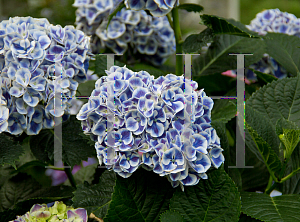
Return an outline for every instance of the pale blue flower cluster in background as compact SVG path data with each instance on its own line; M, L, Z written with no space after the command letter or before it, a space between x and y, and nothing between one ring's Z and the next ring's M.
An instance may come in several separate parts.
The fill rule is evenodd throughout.
M300 37L300 19L294 15L286 12L282 12L278 9L268 9L270 10L265 10L257 14L255 19L254 17L250 24L246 26L249 30L255 31L261 35L265 35L269 32L278 33L283 33L288 35L292 35ZM280 64L267 54L265 54L263 59L249 67L250 68L257 70L261 72L273 75L278 78L282 78L287 77L288 73ZM246 70L246 75L249 80L256 80L256 76L250 69Z
M89 99L88 103L84 104L77 115L77 119L81 121L83 131L95 141L95 146L100 164L104 163L108 169L113 170L121 176L127 179L140 165L162 176L167 176L173 187L180 185L196 185L201 178L207 179L206 171L212 167L217 168L224 162L223 150L220 146L220 140L215 130L211 125L211 112L213 105L213 100L205 94L203 90L196 91L198 84L181 76L170 74L156 79L146 71L134 72L125 67L112 66L106 75L97 80L95 87Z
M150 13L154 16L159 17L164 16L170 12L175 6L179 5L179 0L125 0L124 2L127 8L138 11L141 10L149 10Z
M123 54L130 48L134 54L138 52L147 60L155 65L161 65L170 55L174 54L176 48L174 31L172 29L166 16L160 17L153 17L142 10L138 11L122 9L112 19L107 27L108 22L107 17L120 2L120 1L111 0L103 1L92 1L76 0L73 6L78 7L76 11L76 20L77 28L92 36L92 49L94 54L98 53L101 48L107 47L117 54Z
M30 17L15 17L8 20L3 20L0 24L0 86L1 90L0 127L0 132L7 132L14 135L19 135L25 132L29 135L33 135L37 134L44 128L53 128L54 124L54 117L61 117L68 118L68 112L70 105L70 100L75 96L78 85L86 80L86 74L89 63L91 53L89 44L90 38L85 35L82 31L76 29L72 26L61 27L59 24L55 26L50 24L47 19L37 19ZM54 91L55 89L61 93L62 97L62 112L59 113L54 111ZM61 68L61 72L59 77L55 75L55 65L57 61ZM9 110L9 116L7 119L7 107Z

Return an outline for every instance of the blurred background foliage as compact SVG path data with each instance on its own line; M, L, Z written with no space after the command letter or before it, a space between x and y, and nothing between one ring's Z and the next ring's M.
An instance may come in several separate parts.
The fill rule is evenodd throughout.
M0 20L7 19L10 17L19 16L29 16L38 18L43 17L47 18L51 24L59 24L63 26L68 25L74 25L76 8L72 7L74 0L0 0ZM240 11L238 12L241 22L248 25L252 19L260 12L264 9L278 8L282 11L294 14L298 17L300 17L300 7L299 0L239 0L239 5ZM205 14L214 14L225 17L236 17L234 16L230 16L230 13L224 16L224 11L227 11L226 6L231 5L227 3L234 0L180 0L180 2L190 2L197 3L204 6L210 6L214 9L208 7L203 9ZM196 34L206 26L199 25L200 19L198 15L194 13L186 13L181 11L184 15L181 16L182 20L182 27L183 36L187 36L193 29ZM236 12L232 12L231 15L236 15ZM217 10L214 6L220 6ZM238 2L238 0L233 1ZM186 18L187 16L191 18Z

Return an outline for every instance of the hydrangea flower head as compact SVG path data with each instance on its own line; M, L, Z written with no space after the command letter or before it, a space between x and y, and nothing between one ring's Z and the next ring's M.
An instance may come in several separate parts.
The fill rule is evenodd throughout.
M245 26L250 30L255 31L261 35L265 35L269 32L278 33L283 33L288 35L292 35L300 37L300 19L294 15L286 12L282 12L278 9L268 9L270 10L265 10L257 14L255 18L251 21L249 25ZM287 71L280 64L267 54L265 54L263 58L258 62L248 67L259 71L265 73L273 75L278 78L283 78L288 76ZM256 75L250 70L246 68L246 77L250 80L256 80ZM237 71L232 71L235 73Z
M0 22L0 66L1 70L0 77L1 106L0 113L0 132L6 131L14 135L20 135L23 131L30 135L38 134L42 128L52 128L54 125L54 117L68 116L71 97L75 96L78 84L85 81L87 69L91 54L90 52L89 37L85 35L82 31L77 30L72 26L61 27L59 24L55 26L49 23L47 19L37 19L30 17L15 17ZM62 108L61 112L55 111L54 102L54 97L55 91L62 94ZM57 70L60 70L60 76L56 75ZM7 109L9 109L9 115L7 119ZM59 64L59 69L55 66Z
M207 96L203 90L196 91L198 84L194 81L187 79L182 76L176 76L172 74L155 78L145 71L135 72L125 67L112 66L107 72L107 76L102 77L96 81L95 86L88 103L84 104L76 117L81 121L84 133L91 136L91 139L95 141L95 147L99 163L114 171L121 176L125 178L129 177L141 166L162 176L166 176L173 186L195 185L202 179L207 178L206 171L211 168L219 168L224 161L223 150L220 145L220 140L211 124L211 111L213 107L213 100Z
M74 208L66 206L63 202L60 202L56 201L56 202L48 204L37 204L33 205L29 212L21 216L17 216L17 218L10 222L55 222L59 221L66 222L87 222L87 213L85 209L81 208L74 209Z
M113 17L109 24L107 18L119 4L121 1L112 0L102 1L98 1L94 0L90 1L80 1L78 0L72 5L79 8L76 11L76 20L77 28L92 36L92 49L95 54L99 53L100 49L107 47L117 54L124 54L128 49L135 54L138 53L147 60L155 65L161 65L167 58L167 57L175 52L175 37L172 29L166 16L160 17L153 17L142 10L135 11L124 8Z

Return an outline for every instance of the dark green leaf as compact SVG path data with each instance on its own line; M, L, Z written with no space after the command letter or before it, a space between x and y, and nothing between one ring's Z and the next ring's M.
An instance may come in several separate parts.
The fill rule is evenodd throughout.
M292 36L280 33L268 33L266 36L270 38L266 39L265 40L267 48L267 53L272 57L290 73L294 75L295 77L300 70L300 48L296 47L300 45L300 41L299 37L295 36Z
M254 93L246 102L246 106L250 106L258 112L265 116L274 126L274 130L276 124L279 119L283 118L290 121L295 123L300 128L300 76L298 81L298 78L297 78L286 78L278 80L264 86Z
M86 139L81 136L82 130L80 121L76 119L75 115L71 115L69 120L63 123L62 130L62 153L63 161L67 163L69 166L73 166L77 164L80 164L82 160L86 160L90 157L95 156L95 148L89 144ZM54 138L52 130L42 130L40 134L30 137L30 147L32 151L36 158L43 162L47 162L48 163L53 160L54 156Z
M200 16L202 20L202 23L212 29L215 34L225 34L236 35L246 37L259 37L258 34L247 29L242 23L232 20L230 20L213 15L209 15L205 14ZM240 27L244 27L245 28L240 28ZM238 27L237 23L239 23Z
M268 222L294 222L300 220L300 202L299 195L284 195L280 196L272 197L266 194L253 193L247 192L241 192L242 204L242 212L247 215L260 220Z
M208 173L208 180L200 180L198 184L194 186L186 187L184 192L177 190L171 200L170 209L179 212L186 222L223 221L233 222L238 221L241 205L239 192L238 191L230 177L227 175L223 169L217 169L219 170L214 170Z
M197 4L190 3L186 3L184 4L180 4L178 7L178 9L182 9L187 11L190 12L199 12L203 11L203 7Z
M116 184L112 198L112 201L109 206L108 213L104 219L106 221L116 221L120 222L125 221L137 221L139 222L144 221L151 222L158 221L160 214L169 209L169 205L170 199L174 191L171 185L166 178L161 177L153 172L145 171L144 169L140 169L135 172L128 178L122 178L118 176Z
M282 167L281 162L275 152L270 146L247 122L245 122L247 130L255 143L258 150L261 155L261 156L269 171L273 176L277 176L275 174L280 172Z
M246 54L252 53L252 55L245 56L245 67L246 67L260 60L265 52L265 44L261 39L257 38L250 38L238 36L230 35L218 35L208 49L206 53L201 55L193 61L193 70L194 76L211 74L224 72L228 70L233 70L237 69L237 55L228 55L231 54L237 54L241 53Z
M15 162L20 159L18 158L24 153L24 149L19 143L14 141L3 133L1 133L0 136L0 165L9 164L16 168Z
M107 75L105 73L105 70L107 70L107 55L102 55L100 54L95 56L96 57L95 64L95 75L96 73L99 77Z
M167 211L162 214L161 213L160 220L162 222L184 222L183 218L182 217L178 212L171 210L167 210Z
M199 53L203 47L207 46L207 44L212 42L215 35L214 34L210 28L208 28L198 34L193 34L187 37L182 45L182 49L184 53Z
M263 73L253 69L251 69L256 75L258 79L260 79L266 83L270 83L270 82L278 80L275 76L269 74Z
M41 185L37 183L34 179L29 176L25 174L19 174L15 176L6 181L0 190L0 211L6 210L9 209L13 209L14 205L21 201L27 200L30 195L37 190L41 189Z
M99 184L92 185L84 184L77 185L77 189L74 193L73 202L73 206L76 208L81 207L86 209L89 216L91 212L97 217L102 218L106 215L109 205L111 201L112 195L116 181L116 176L114 172L106 170L101 176L100 179Z
M219 93L217 95L224 95L224 93L226 93L231 89L235 88L236 86L236 79L223 75L220 73L215 73L215 74L196 76L192 76L192 79L198 83L198 89L200 89L204 88L205 92L208 96L213 93L215 94L212 95L216 95L215 93ZM193 62L193 67L195 63L196 62ZM235 95L236 93L236 89L234 89L235 91Z
M275 127L267 117L263 115L259 112L255 110L246 102L245 111L245 120L250 127L257 132L260 137L267 143L276 155L279 155L279 149L280 141L278 137L275 132ZM246 143L248 148L254 153L255 153L258 158L259 159L264 162L262 158L261 154L258 149L246 127L245 136L246 136L245 141Z
M13 209L17 204L21 204L22 202L34 199L41 199L44 201L53 201L64 198L68 197L72 197L72 193L74 190L74 188L67 186L61 186L42 188L40 184L30 176L25 174L18 174L5 182L0 191L0 211L9 209Z
M235 117L237 113L236 100L231 101L230 99L220 99L214 101L214 106L211 113L212 117L211 117L213 121L222 121L223 123L227 123L227 122Z
M77 91L76 97L77 96L79 96L90 97L90 96L92 92L95 88L95 84L96 80L89 80L89 81L79 84ZM84 102L89 100L83 98L79 100L82 101Z
M142 71L140 70L147 71L150 75L154 75L155 78L157 78L161 76L164 76L166 73L162 71L162 70L152 66L145 64L143 64L139 63L132 66L127 67L132 70L137 72Z

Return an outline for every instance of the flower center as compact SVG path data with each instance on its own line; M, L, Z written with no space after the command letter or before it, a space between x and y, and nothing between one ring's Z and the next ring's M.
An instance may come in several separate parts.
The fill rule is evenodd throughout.
M127 161L131 160L129 159L131 158L127 157Z
M170 98L170 102L173 102L174 101L173 97L171 100Z
M122 141L120 138L119 140L120 144Z
M140 122L141 120L138 116L136 119L137 122Z

